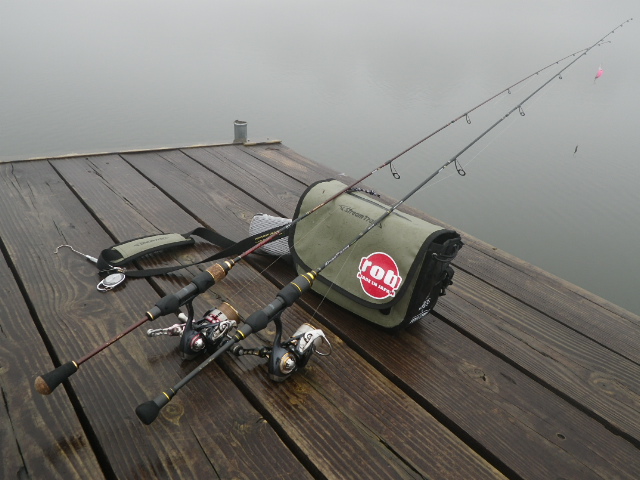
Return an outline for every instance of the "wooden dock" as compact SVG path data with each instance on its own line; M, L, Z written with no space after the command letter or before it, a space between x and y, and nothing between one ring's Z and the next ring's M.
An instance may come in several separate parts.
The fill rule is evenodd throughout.
M313 356L307 368L281 384L270 381L262 358L223 356L180 391L152 425L144 426L134 413L136 406L175 384L203 360L182 361L176 353L177 337L147 338L145 325L82 365L78 372L49 396L40 396L33 387L35 377L83 355L139 320L162 295L181 289L199 270L194 267L151 280L130 279L110 293L97 292L98 272L91 263L68 249L53 252L64 243L92 256L116 242L161 232L187 232L202 224L236 240L247 236L250 219L259 212L290 218L301 193L311 182L336 175L278 143L258 145L233 145L0 163L0 274L2 297L0 308L0 439L2 454L1 479L159 479L169 478L274 479L278 478L381 479L412 478L637 479L640 471L640 318L585 291L467 235L455 263L455 281L430 315L398 334L388 334L325 301L313 293L306 294L283 318L288 335L303 321L323 328L334 348L329 357ZM280 288L294 277L290 265L253 255L195 302L197 314L227 299L245 317L269 303ZM197 246L140 262L143 267L198 261L216 250L201 242ZM249 338L248 345L268 344L274 329ZM156 328L169 326L178 320L172 314L150 324Z

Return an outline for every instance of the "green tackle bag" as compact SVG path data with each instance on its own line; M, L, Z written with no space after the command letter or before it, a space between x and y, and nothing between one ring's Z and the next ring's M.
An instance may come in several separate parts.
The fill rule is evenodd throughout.
M429 313L448 286L452 284L453 270L450 264L463 244L458 233L395 210L322 271L311 289L347 310L385 329L399 330L415 322ZM297 272L304 273L322 266L390 208L364 193L354 191L342 195L291 227L289 238L289 246ZM299 199L294 218L307 212L346 187L342 182L327 179L310 186Z

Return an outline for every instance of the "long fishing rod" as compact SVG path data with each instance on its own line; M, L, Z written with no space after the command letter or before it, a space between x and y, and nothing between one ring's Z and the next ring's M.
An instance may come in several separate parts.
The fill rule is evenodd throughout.
M191 283L179 291L161 298L139 321L78 360L68 362L45 374L37 377L35 381L35 388L38 393L48 395L59 385L77 371L81 365L131 332L147 322L178 311L180 307L190 302L196 297L224 278L233 266L268 243L281 237L296 224L354 187L378 171L386 167L399 158L460 119L465 118L470 123L469 114L507 91L511 94L511 89L532 77L570 57L580 53L584 54L604 40L604 38L591 47L581 50L555 61L518 81L450 121L382 164L373 170L302 215L272 233L268 234L259 242L235 258L227 260L220 264L215 264L194 278ZM397 172L392 173L397 179Z
M140 404L136 409L136 414L143 423L148 425L154 421L163 407L170 402L177 392L223 353L231 348L234 344L263 329L273 320L278 320L286 308L290 307L301 295L310 289L314 281L320 273L356 243L365 235L383 221L430 181L452 163L456 163L459 174L463 175L461 168L457 164L459 157L514 112L518 110L523 114L522 105L543 89L556 78L561 78L562 73L618 29L624 25L623 23L610 32L592 46L584 50L581 55L553 76L518 104L430 175L401 199L387 209L381 216L371 223L351 241L319 267L314 270L301 274L280 290L273 301L261 310L255 312L247 318L242 326L236 330L235 334L231 337L205 361L172 387L164 391L154 399Z
M511 93L511 89L557 64L571 57L588 50L590 48L586 48L573 53L553 62L507 87L470 109L461 114L416 142L404 150L389 159L373 170L316 206L307 212L301 215L272 234L269 235L257 245L251 249L250 253L252 253L261 247L277 238L300 221L333 201L341 195L352 189L359 184L380 170L389 166L397 159L409 152L462 118L466 118L468 124L472 123L468 115L506 92ZM392 171L395 178L400 178L396 171Z

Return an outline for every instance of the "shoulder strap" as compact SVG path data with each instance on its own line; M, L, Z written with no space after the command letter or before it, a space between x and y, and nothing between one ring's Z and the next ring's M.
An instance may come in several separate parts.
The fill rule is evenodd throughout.
M200 261L185 265L142 270L127 270L126 275L131 278L161 275L191 266L242 253L258 243L266 235L270 235L278 231L281 227L273 228L266 232L262 232L239 241L235 242L212 230L203 227L199 227L183 235L174 233L145 236L119 243L103 250L100 254L97 263L98 269L107 271L120 268L145 255L181 246L192 245L196 242L192 237L197 236L213 244L223 248L223 250ZM287 234L283 232L281 236Z

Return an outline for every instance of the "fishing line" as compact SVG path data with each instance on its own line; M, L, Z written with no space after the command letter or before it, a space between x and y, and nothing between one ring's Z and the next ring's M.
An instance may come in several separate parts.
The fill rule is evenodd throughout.
M501 129L470 159L464 165L464 167L467 167L473 162L490 146L502 136L516 123L518 119L514 117ZM533 111L536 104L546 95L551 91L549 90L544 92L537 98L535 98L527 109L529 111ZM453 175L450 175L448 178Z
M462 166L460 167L464 172L464 168L467 168L474 161L490 146L517 122L517 117L513 117L508 122L508 124L501 129L468 161L463 164L458 158L453 162L457 162ZM456 172L450 171L440 179L426 185L421 189L424 191L456 176L456 174L460 175L458 169ZM531 108L549 92L545 90L540 97L534 99L531 104ZM527 110L532 110L529 106ZM524 89L524 85L521 89Z
M335 282L330 282L327 291L323 294L319 303L312 313L312 318L316 318L316 315L335 284ZM352 250L352 251L348 253L337 272L338 274L341 273L346 266L348 261L355 251L356 250Z
M524 83L520 88L521 91L532 78L545 70L573 56L580 55L527 97L502 118L495 123L442 167L433 177L451 163L455 163L457 173L462 176L467 174L457 158L465 152L517 109L522 117L526 114L521 106L557 77L562 80L562 73L580 58L596 46L600 46L605 38L615 31L618 27L592 46L569 55L535 72L510 86L449 122L382 164L346 188L286 225L251 249L245 252L232 261L232 266L249 254L254 252L267 243L288 230L298 222L307 217L332 201L381 169L389 166L393 175L397 180L400 176L392 165L394 161L446 128L461 118L465 118L467 123L471 123L469 114L507 91L511 95L512 88ZM515 122L511 122L466 164L470 163L509 128ZM427 184L428 180L424 184L389 210L388 215L392 212L411 195L421 189ZM318 273L329 265L336 257L316 271ZM313 230L319 228L321 224L318 224ZM239 293L247 287L241 287ZM338 256L342 254L342 250Z
M240 294L254 282L261 278L263 274L277 262L288 254L284 253L283 254L274 256L273 261L266 266L260 270L252 270L253 272L252 278L240 286L237 291L234 292L229 296L234 297L239 297ZM321 218L319 222L310 229L300 240L303 241L307 236L311 235L317 231L329 218Z

